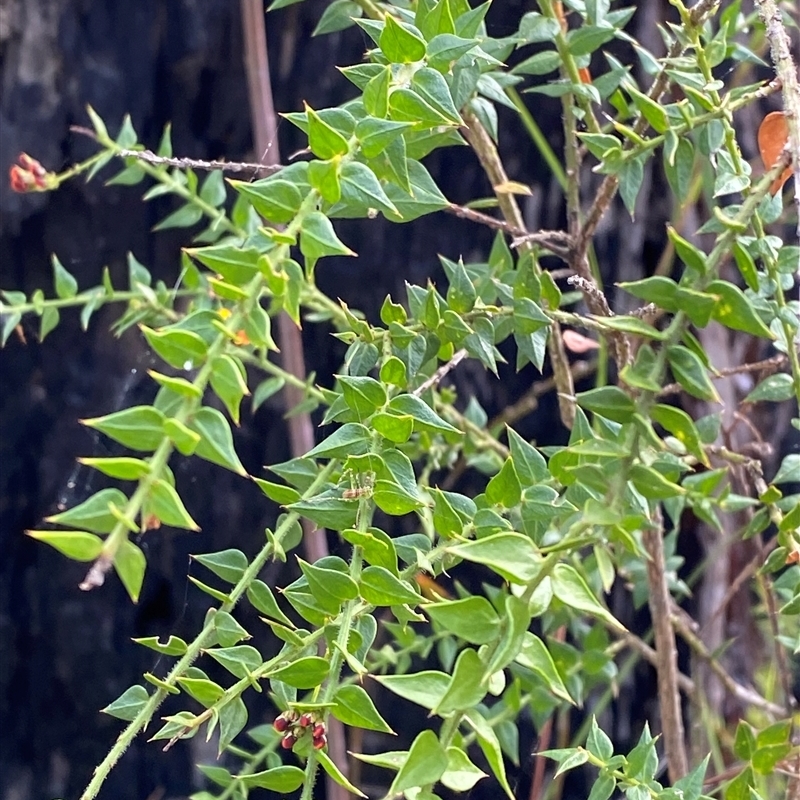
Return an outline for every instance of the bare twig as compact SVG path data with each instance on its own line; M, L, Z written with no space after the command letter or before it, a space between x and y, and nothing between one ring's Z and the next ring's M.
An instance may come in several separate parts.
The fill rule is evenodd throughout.
M168 157L160 156L147 149L137 150L122 148L114 154L126 158L132 158L146 162L156 166L168 166L180 169L193 169L201 171L211 171L220 170L224 172L274 173L283 169L285 165L275 164L267 165L259 163L193 159L185 157ZM69 130L97 141L97 136L95 131L79 125L72 125Z
M617 174L608 174L599 188L593 203L576 240L576 254L585 256L590 242L599 223L617 192L619 183ZM690 11L690 24L699 25L718 7L719 0L700 0ZM669 77L665 67L660 71L648 92L648 96L656 102L660 101L669 84ZM681 39L676 39L668 51L665 63L669 63L668 59L678 57L685 47ZM641 136L647 129L650 123L641 114L634 126L634 131Z
M505 425L510 425L536 410L540 398L556 388L554 376L534 383L530 388L519 400L505 408L488 423L487 429L492 431ZM576 382L596 371L596 362L582 360L571 363L570 368L572 379Z
M775 594L769 576L758 573L757 580L761 587L763 593L772 636L772 643L785 703L790 708L795 708L797 704L792 688L793 680L792 671L786 656L786 650L780 639L780 631L778 619L779 615Z
M89 591L104 584L106 575L113 566L113 559L102 555L92 564L83 581L79 584L79 588L84 591Z
M513 237L512 247L517 248L525 244L532 244L540 246L565 260L568 258L570 240L569 235L561 231L540 231L532 233L505 220L501 220L470 208L450 203L444 210L458 217L485 225L493 229L502 231Z
M497 218L468 207L452 203L449 203L444 210L457 217L481 224L496 230L500 230L511 236L518 237L529 235L525 228L519 228L505 220Z
M775 717L786 717L786 709L766 699L753 689L741 685L728 673L722 665L708 650L705 644L680 616L672 611L670 613L672 625L698 657L707 663L712 671L717 675L724 686L732 695L742 702L756 707Z
M786 710L767 700L755 691L736 682L713 657L697 635L692 630L692 626L674 603L670 603L672 625L703 660L708 661L720 676L724 684L732 694L742 701L757 708L774 717L785 716ZM619 638L621 644L633 650L652 666L658 668L660 657L657 651L639 637L627 631L622 631L615 627L609 627L609 631ZM694 681L685 674L678 672L676 679L678 688L692 703L698 703L697 687Z
M460 349L455 353L451 359L436 370L434 374L413 391L412 394L418 397L431 388L438 385L444 377L460 363L468 354L465 349Z
M529 796L529 800L541 800L544 796L544 782L547 759L539 752L549 749L552 736L556 710L546 720L540 731L536 749L537 753L535 757L534 773ZM553 638L557 641L563 643L566 639L566 626L561 625L556 631Z
M527 233L512 240L512 247L519 248L528 245L535 245L543 247L551 252L565 261L569 261L570 249L570 238L568 234L564 232L550 231L541 231L533 233Z
M723 613L733 598L746 581L755 574L756 570L762 565L769 554L777 545L777 538L773 538L761 547L756 555L745 565L731 582L724 596L715 610L704 622L703 626L700 631L701 637L706 628Z
M764 371L771 374L779 370L787 364L789 359L784 355L778 355L773 357L756 362L747 363L733 367L716 370L709 376L714 380L725 378L733 375ZM680 393L684 391L682 386L677 383L671 383L664 386L659 393L659 397Z
M663 529L660 518L660 513L656 512L652 525L643 532L643 542L647 557L648 600L650 608L656 645L657 661L656 665L659 703L669 777L673 784L688 773L688 765L678 680L677 651L674 632L670 619L671 597L669 592L663 542Z
M610 626L609 629L613 634L620 637L621 643L637 653L652 666L657 668L659 657L656 650L639 637L627 631L622 631L615 627ZM696 701L696 686L692 679L683 673L678 673L677 678L677 684L681 691L691 700Z
M584 296L587 305L594 315L605 317L612 317L613 313L610 308L606 297L602 290L597 285L592 278L587 278L581 274L576 274L567 279L568 284L578 289Z
M540 800L544 795L544 788L545 772L547 764L547 758L540 753L549 749L553 732L554 720L556 710L554 710L541 727L536 745L536 751L534 757L534 766L533 775L529 797L529 800Z
M575 401L568 399L574 396L574 387L569 369L569 363L562 339L560 325L553 321L548 342L548 350L557 384L560 416L564 425L571 430L575 416ZM507 184L508 178L493 141L476 116L466 108L463 113L466 125L464 134L478 157L493 187ZM524 221L514 195L504 192L498 192L497 197L500 208L506 221L518 229L525 230ZM524 252L529 252L530 245L524 245Z
M92 130L83 126L77 125L71 125L69 128L70 132L79 134L87 137L97 141L97 137L96 132Z
M591 313L600 317L610 317L614 315L609 306L605 295L592 276L588 267L588 263L584 257L580 262L582 266L580 272L568 278L567 283L579 289L583 295L587 306ZM607 329L602 332L610 344L613 356L620 370L630 363L632 343L626 335L613 329ZM570 265L576 270L576 264L573 260Z
M118 152L118 156L133 158L147 162L156 166L169 166L181 169L191 169L203 171L211 171L220 170L224 172L250 172L254 174L271 174L283 169L284 165L276 164L266 165L257 163L235 162L212 160L208 161L183 157L179 158L159 156L149 150L137 150L123 149Z

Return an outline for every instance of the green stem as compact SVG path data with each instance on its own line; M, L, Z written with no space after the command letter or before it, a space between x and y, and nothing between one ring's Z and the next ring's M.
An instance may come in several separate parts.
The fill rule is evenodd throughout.
M224 209L220 209L205 201L183 183L178 180L164 167L155 166L145 161L137 161L144 172L166 187L175 194L194 205L213 221L235 236L245 239L247 231L233 223L226 215ZM303 287L301 300L306 306L329 315L340 329L345 329L348 325L347 318L342 308L316 287L312 280ZM129 158L122 155L124 149L110 138L98 136L98 142L109 151L120 158ZM299 230L299 224L294 224L304 216L302 208L285 232L295 235ZM288 257L288 247L282 244L280 254L276 259Z
M276 377L283 379L286 383L303 391L309 396L326 405L328 404L325 394L314 386L310 385L299 378L268 359L265 355L259 355L246 351L241 351L236 354L241 360L258 368Z
M164 698L166 691L158 689L121 736L96 771L80 800L90 800L95 797L111 769L136 735L149 721L152 714ZM141 481L125 507L121 518L133 521L138 515L154 481L163 473L174 447L172 441L165 435L150 461L150 472ZM221 333L209 348L206 360L192 384L200 390L199 397L186 399L174 417L180 422L185 423L201 403L203 391L210 380L213 359L223 352L228 342L228 337ZM97 568L102 582L103 572L110 567L119 548L128 537L128 526L121 520L114 527L107 538L100 556L87 577L86 586L91 589L93 583L89 581ZM259 274L246 286L247 296L228 322L236 331L258 299L264 278ZM174 681L190 666L210 637L212 628L207 624L172 671L169 677ZM255 578L271 552L271 546L267 546L250 566L230 595L231 608ZM294 233L298 230L304 217L316 206L317 192L311 191L287 230ZM312 484L312 490L322 483L333 466L329 465ZM297 515L291 515L280 528L284 536L289 527L289 518L293 522ZM282 245L278 252L286 251L288 256L288 246ZM228 610L225 603L222 610Z
M275 751L276 745L273 743L264 746L257 752L246 756L244 765L238 771L237 778L255 773L266 759L269 754ZM232 780L220 795L216 796L215 800L227 800L233 796L236 792L241 790L242 782L239 780ZM228 751L233 752L234 748L229 746Z
M652 788L649 784L627 775L620 770L609 770L608 773L618 781L628 787L637 787L644 790L653 800L657 800L661 793ZM595 767L602 768L606 767L606 762L587 751L582 747L577 747L578 751L586 752L587 756L587 761Z
M525 128L562 189L566 191L567 183L567 178L563 167L558 157L519 94L514 87L507 87L506 94L515 105Z
M103 152L99 152L84 161L74 165L63 172L59 173L55 176L55 184L49 190L55 190L63 183L77 176L90 169L96 164L103 160L106 154Z
M537 0L544 15L558 22L558 31L555 36L555 45L561 60L563 70L570 82L575 86L581 86L583 82L580 75L578 67L572 54L569 49L566 35L562 27L562 18L555 10L554 0ZM572 93L573 97L584 113L584 121L588 130L593 133L602 132L594 114L591 102L584 96Z
M675 135L680 138L699 128L713 120L726 119L734 112L751 104L756 100L764 96L766 87L762 87L728 102L728 97L719 99L720 107L702 114L692 117L690 122L684 122L672 129ZM626 159L634 159L662 145L666 140L668 134L659 134L643 140L641 145L625 150L624 155Z
M790 364L796 401L800 413L800 352L795 345L796 332L786 320L786 313L788 306L781 282L777 262L773 255L771 248L765 247L762 255L768 276L775 287L775 300L779 310L778 315L783 333L787 343L787 354ZM753 218L753 227L758 239L762 241L767 237L759 214L755 214Z
M130 745L135 737L148 725L153 715L168 694L167 689L157 688L136 716L121 733L113 747L95 770L92 778L81 796L80 800L93 800L97 795L111 770ZM214 624L212 618L206 622L201 632L188 646L186 652L174 666L163 682L169 686L175 686L178 680L198 657L205 646L213 641ZM222 604L219 610L230 612L252 583L273 554L273 544L267 543L252 561L230 593L228 601ZM324 484L336 466L332 461L317 476L304 494L304 500L313 497ZM288 534L296 522L299 515L292 513L287 516L275 531L275 541L280 542Z
M322 703L330 703L340 683L340 675L344 661L344 655L347 651L355 610L361 603L359 597L346 602L343 608L335 644L330 653L330 665L321 700ZM309 754L305 769L305 779L300 800L311 800L317 769L317 752L313 748ZM370 497L360 497L357 517L357 530L362 533L366 532L370 524L373 510L373 503ZM362 567L362 548L356 545L352 552L349 574L355 585L360 581Z
M513 706L502 705L501 710L497 713L484 718L489 726L493 728L509 720L514 720L518 717L519 713ZM473 731L464 735L463 740L463 749L466 751L475 741L477 737L476 733ZM519 708L524 708L533 698L533 694L523 694L520 699L519 704Z
M127 302L144 299L142 293L136 290L124 290L116 291L112 294L98 292L103 287L97 287L66 298L55 298L47 299L37 302L28 302L17 305L10 305L0 301L0 314L18 314L35 313L40 314L43 309L50 308L59 309L82 306L93 299L97 307L108 303ZM173 297L195 297L204 292L200 289L183 289L171 293ZM163 311L161 307L155 306L156 310Z
M462 719L465 712L458 711L445 718L440 731L439 740L442 747L446 749L452 742L457 732ZM433 784L429 784L429 786L432 790Z
M545 557L540 566L540 569L536 576L528 583L521 598L528 605L535 592L544 580L549 577L560 560L560 552L552 552Z
M174 443L165 435L149 462L150 471L141 481L125 507L122 515L124 519L133 521L140 512L152 485L162 474L174 449ZM224 352L229 342L228 335L221 333L210 346L203 365L192 383L198 391L196 396L186 398L175 415L176 421L185 424L202 404L202 397L211 377L214 359ZM84 583L86 589L102 583L102 576L111 565L121 545L127 539L129 528L121 519L107 537L100 555ZM243 327L244 321L258 301L264 280L263 275L259 274L245 287L246 296L228 321L229 328L235 331ZM304 200L297 214L287 228L287 234L297 234L305 216L315 208L318 198L317 192L312 189ZM276 259L288 257L290 246L283 244L277 248Z

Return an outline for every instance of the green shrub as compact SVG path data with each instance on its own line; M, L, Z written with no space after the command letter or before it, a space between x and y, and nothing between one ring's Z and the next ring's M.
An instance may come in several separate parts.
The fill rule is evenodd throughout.
M600 52L613 39L635 44L624 28L635 10L594 2L540 3L507 38L490 37L483 22L489 3L471 9L464 0L388 4L334 0L319 21L320 34L358 24L373 42L364 63L342 69L360 95L343 106L284 115L307 135L311 156L256 180L225 180L219 168L198 179L202 165L173 160L168 130L155 156L145 153L128 118L115 139L90 108L98 154L63 175L49 174L26 155L11 172L18 191L54 190L64 179L123 160L112 184L149 183L144 199L173 194L182 204L156 228L206 226L183 253L178 282L170 290L131 256L127 290L103 281L83 291L54 256L55 298L3 291L3 343L26 313L39 315L41 340L57 327L60 308L80 306L83 325L102 304L123 304L114 333L136 326L164 365L150 374L159 387L155 402L85 421L135 454L83 462L131 488L106 488L29 534L90 565L82 589L101 585L112 568L136 602L147 565L131 535L162 526L197 529L168 465L174 453L202 458L247 477L230 433L245 397L256 407L287 385L302 390L301 412L321 412L326 433L311 451L251 479L284 511L257 554L233 549L196 556L213 577L190 580L214 601L194 640L145 638L138 643L175 660L165 678L148 674L103 711L128 723L82 797L94 798L113 765L169 694L181 693L187 710L168 717L153 738L168 742L212 731L237 768L203 767L214 788L195 798L243 798L259 787L309 800L318 769L359 795L326 751L329 722L389 734L392 729L367 692L375 684L430 711L430 726L416 734L408 750L354 756L390 771L388 796L433 800L436 785L463 792L484 779L512 798L504 761L518 759L516 719L530 713L537 725L575 705L601 712L620 674L615 657L624 648L656 666L667 775L658 770L657 741L646 727L634 750L622 755L591 715L569 747L546 751L560 772L591 765L591 800L605 800L618 790L631 800L701 797L707 753L686 754L681 693L691 700L719 769L722 747L735 759L725 798L775 797L785 781L780 768L793 752L785 652L798 652L800 502L783 491L800 480L800 455L788 454L771 482L764 481L759 460L719 445L720 413L696 418L667 397L681 395L716 403L718 373L693 332L714 324L771 342L779 371L757 384L748 403L800 400L799 303L791 299L800 251L769 229L785 212L780 192L770 188L789 164L789 149L759 178L739 150L734 114L780 88L775 83L725 84L734 67L758 62L745 32L765 30L735 3L673 4L680 22L663 29L668 56L635 50L651 85L637 85L629 65ZM719 529L735 520L736 537L769 536L752 571L776 639L778 677L756 688L739 686L675 607L689 589L678 577L677 531L683 514ZM406 298L386 298L377 325L323 293L314 281L327 256L356 256L336 232L336 219L381 215L399 225L442 210L497 228L494 246L480 264L442 257L448 287L409 285ZM658 160L674 195L675 216L661 272L620 286L644 304L641 313L614 314L599 284L591 237L617 192L631 214L649 161ZM550 365L554 379L533 385L531 399L554 387L569 443L540 449L518 435L512 411L497 425L441 381L467 357L496 375L505 340L512 340L517 367ZM566 193L568 230L527 232L514 196L527 190L507 178L497 152L499 103L515 109ZM284 311L296 323L331 325L348 348L340 373L314 382L288 372L276 359L271 321ZM422 162L430 151L467 142L477 153L497 196L462 208L448 202ZM677 671L676 633L752 711L733 734L704 705L703 686ZM297 559L298 579L274 593L258 576L268 560L292 558L303 538L301 519L338 533L350 558ZM515 91L518 86L562 99L566 147L562 166ZM620 577L637 604L650 603L655 649L615 620L602 599ZM240 600L254 605L281 644L277 655L265 659L231 612ZM595 345L564 325L581 329L598 341L597 386L576 394L572 374L594 368L566 357ZM486 486L476 497L438 487L454 468L474 470ZM248 696L268 688L277 721L248 729ZM444 573L458 581L464 561L487 577L482 594L442 588ZM709 210L700 230L687 231L679 210L702 195ZM544 255L561 257L573 276L566 294L540 262ZM594 200L584 207L580 193L589 168L605 178ZM769 37L778 54L783 29L771 2L764 2ZM797 104L781 60L790 136L796 136ZM417 534L398 536L390 521L411 514ZM201 667L216 662L230 674L224 686L212 681ZM743 493L730 477L734 467L749 470L752 491ZM418 670L413 657L434 654L441 668ZM475 209L497 205L503 219Z

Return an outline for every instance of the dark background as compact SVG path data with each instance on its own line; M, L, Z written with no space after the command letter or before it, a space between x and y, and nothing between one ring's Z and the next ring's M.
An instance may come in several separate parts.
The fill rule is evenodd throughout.
M60 327L41 345L36 340L37 321L22 323L26 341L13 334L0 356L0 725L0 799L76 798L120 728L120 722L97 712L148 671L164 671L154 654L129 642L131 637L176 634L191 638L201 625L208 599L187 583L190 553L236 547L253 554L277 512L249 482L197 459L173 463L182 497L204 531L194 535L163 530L143 537L149 567L139 605L131 605L116 578L90 594L76 590L86 568L21 535L63 504L71 507L102 486L98 478L75 464L76 456L102 454L108 445L82 428L77 420L152 399L154 389L144 371L155 363L134 332L115 340L106 334L118 311L109 307L94 314L88 332L81 331L77 312L63 313ZM0 163L4 174L22 150L56 171L92 153L91 142L69 132L69 125L87 125L85 104L92 104L114 133L127 112L145 145L156 147L164 124L171 121L175 154L199 158L253 159L239 5L231 0L138 0L131 2L72 0L9 0L0 9ZM151 234L151 227L172 208L169 200L141 203L142 187L123 188L73 181L52 195L14 195L4 178L0 186L0 287L53 294L49 255L55 252L84 289L97 284L106 265L117 285L124 285L128 250L168 285L175 280L185 231ZM491 232L441 214L408 224L345 222L336 225L342 238L362 256L358 259L328 259L317 269L321 288L374 317L387 292L402 300L402 283L441 279L436 253L467 260L485 258L492 241ZM353 96L354 89L333 67L359 62L368 42L359 29L312 39L310 35L326 3L313 0L267 15L267 28L275 107L280 111L335 105ZM650 162L635 223L615 204L598 234L597 247L608 283L642 276L652 269L664 241L664 224L671 212L661 176ZM202 752L199 735L191 746L181 742L168 754L139 738L112 773L101 796L121 800L180 798L201 787L193 762L213 762L214 752ZM510 177L533 186L525 208L530 230L563 225L561 195L533 146L506 110L501 108L501 151ZM252 414L246 410L235 440L238 452L249 472L290 457L279 397ZM448 199L460 202L491 192L476 160L466 147L434 153L426 163ZM459 367L458 387L463 400L474 394L492 414L519 396L536 376L530 368L518 376L508 369L497 382L469 363ZM306 363L324 385L339 365L343 350L322 325L305 325ZM623 703L615 724L621 735L637 737L653 686L648 669L638 675L642 703ZM552 396L519 429L544 445L563 439ZM658 0L639 4L632 32L658 54L661 50L654 23L666 10ZM530 4L498 1L487 19L492 36L511 34ZM534 114L558 153L561 146L559 103L536 95ZM278 130L283 156L306 145L294 127L284 121ZM260 624L244 605L236 614L253 632ZM754 155L753 127L745 121L744 146ZM533 730L523 723L523 753L530 750ZM270 568L265 579L274 584L287 579ZM524 755L519 797L529 782ZM250 723L269 718L256 705Z

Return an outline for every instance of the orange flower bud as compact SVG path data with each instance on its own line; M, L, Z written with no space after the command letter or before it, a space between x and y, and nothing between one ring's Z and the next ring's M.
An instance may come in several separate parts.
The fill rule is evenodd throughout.
M29 191L29 174L18 165L13 165L9 171L9 179L12 190L18 193L24 193Z
M58 185L58 180L55 174L47 172L40 162L25 153L21 153L18 158L18 163L12 166L9 171L10 184L13 191L20 193L25 193L33 191L46 191L54 188Z

